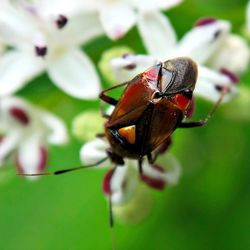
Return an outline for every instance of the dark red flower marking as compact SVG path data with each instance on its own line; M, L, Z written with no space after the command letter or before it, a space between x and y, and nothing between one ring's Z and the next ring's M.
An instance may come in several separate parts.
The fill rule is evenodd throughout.
M150 176L149 176L146 174L142 174L141 179L143 181L148 185L153 188L160 190L162 190L164 189L166 184L165 181L159 178L154 178ZM151 167L158 171L162 173L165 173L165 169L161 166L157 164L153 164L152 166L151 164Z
M147 184L149 186L155 189L159 190L163 190L165 186L165 182L163 180L159 179L155 179L146 175L143 174L141 177L141 180Z
M113 169L110 169L106 174L104 177L103 181L102 190L106 195L111 195L112 193L111 187L111 183L110 182L113 175L114 171Z
M11 107L9 111L12 117L14 118L19 122L24 125L28 125L30 121L28 114L21 108L17 107Z
M231 71L225 68L222 68L221 67L220 72L229 78L232 82L233 83L235 84L239 83L239 78Z
M197 27L208 25L209 25L214 23L218 20L212 17L207 17L205 18L204 18L197 20L194 26Z

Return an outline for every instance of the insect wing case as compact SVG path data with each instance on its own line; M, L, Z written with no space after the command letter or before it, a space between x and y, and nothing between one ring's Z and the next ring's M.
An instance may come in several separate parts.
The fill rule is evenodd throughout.
M111 146L115 153L122 157L136 158L137 159L151 152L171 135L179 123L183 118L183 110L174 103L172 99L175 94L187 89L193 91L197 75L197 70L196 66L190 59L184 58L172 59L161 64L156 65L133 79L128 85L116 106L109 120L106 125L106 134ZM157 92L158 97L155 96Z

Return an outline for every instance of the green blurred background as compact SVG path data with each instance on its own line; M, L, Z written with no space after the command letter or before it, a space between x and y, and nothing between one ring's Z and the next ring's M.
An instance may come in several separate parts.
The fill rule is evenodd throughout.
M250 249L250 162L249 158L250 136L249 119L233 118L238 108L231 109L236 103L221 107L207 126L199 129L179 130L174 134L174 142L171 152L181 163L183 167L183 175L178 186L170 188L163 192L154 192L155 200L154 208L150 217L142 223L137 225L123 225L116 223L115 227L116 249L145 249L149 250L158 249L177 250L181 249L200 250L224 249L231 250ZM34 183L15 176L15 169L11 165L0 171L0 250L49 250L66 249L103 250L112 248L108 217L107 203L101 191L101 185L104 172L100 170L89 170L73 173L63 176L44 177ZM248 1L238 0L212 0L208 1L186 0L182 5L167 12L169 17L177 31L179 38L191 28L195 20L203 16L213 16L230 20L236 33L240 33L245 22L245 8ZM73 118L82 111L89 109L99 110L99 101L82 101L71 98L58 90L49 80L45 74L30 84L18 94L56 113L65 120L69 129ZM115 43L103 37L90 44L84 48L93 60L97 64L103 51L116 45L128 45L138 52L145 52L135 27L123 38ZM59 169L79 164L79 150L82 143L72 138L70 144L62 148L50 147L49 169ZM211 105L203 100L198 100L196 108L196 118L204 117ZM250 71L242 79L242 85L250 86Z

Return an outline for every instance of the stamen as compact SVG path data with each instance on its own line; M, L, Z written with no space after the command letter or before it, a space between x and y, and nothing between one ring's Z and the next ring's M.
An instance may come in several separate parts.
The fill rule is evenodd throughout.
M18 107L12 107L9 111L12 117L14 118L23 125L28 125L28 124L30 121L28 114L22 109Z
M123 58L125 59L132 55L133 54L127 53L125 54L123 54L122 57Z
M197 27L208 25L209 25L216 22L218 20L212 17L207 17L205 18L204 18L197 20L194 26Z
M65 16L60 14L60 16L59 14L56 20L56 24L59 29L61 29L67 24L68 20L69 19Z
M44 57L47 53L47 46L35 46L35 52L37 56L39 56Z
M219 37L222 32L222 30L217 30L214 34L214 39L217 39Z
M124 69L131 70L135 69L136 68L136 64L131 63L131 64L128 65L124 67Z

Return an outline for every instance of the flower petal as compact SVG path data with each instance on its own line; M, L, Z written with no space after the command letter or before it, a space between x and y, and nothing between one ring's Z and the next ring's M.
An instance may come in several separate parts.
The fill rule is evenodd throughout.
M169 55L171 51L176 45L176 35L174 30L168 18L164 15L156 11L151 12L140 12L138 19L138 28L144 44L148 52L153 56L154 56L160 60L165 60Z
M162 189L167 185L175 185L178 183L181 173L181 168L179 163L174 157L167 155L165 155L160 157L157 161L162 162L162 163L164 167L161 167L161 166L157 164L149 165L146 161L143 165L143 171L142 180L150 186L157 189L161 190Z
M100 19L104 29L109 37L114 40L115 40L121 37L134 25L136 17L134 12L131 7L124 3L120 2L121 3L116 3L112 4L109 6L107 5L102 8L100 14Z
M83 145L80 151L80 158L82 163L86 165L93 164L107 157L106 149L109 147L106 141L99 138L97 138L93 140L88 142ZM97 166L105 166L108 164L104 163L99 165Z
M158 0L157 3L157 4L159 7L159 8L164 10L169 9L178 5L181 3L182 3L183 0Z
M84 53L79 50L69 50L64 53L61 57L54 60L48 61L48 73L51 78L57 86L67 93L77 98L86 99L92 99L97 98L100 90L100 84L99 79L97 73L93 64L90 60Z
M47 128L49 132L48 131L47 139L48 143L54 144L58 145L67 143L69 140L69 138L67 130L63 121L51 113L40 110L39 111L39 115L46 128Z
M13 93L20 89L30 80L37 75L41 73L44 68L43 61L36 57L27 53L18 51L10 51L0 57L0 96L8 95Z
M33 20L31 15L27 14L29 13L24 11L27 11L25 10L16 6L12 6L15 5L9 1L0 1L0 30L1 38L7 43L11 45L18 46L21 44L26 43L32 41L32 37L36 31L35 24L34 20Z
M247 70L249 62L250 57L250 53L248 45L246 41L241 37L237 35L229 35L226 39L222 46L219 47L216 51L213 56L209 61L209 65L217 70L219 70L222 68L226 68L231 71L237 74L241 74L245 72Z
M132 1L134 6L141 11L145 11L160 10L166 10L171 8L174 7L182 2L182 0L149 0L145 1L141 0L134 0Z
M154 57L143 55L139 55L127 54L122 57L116 58L111 60L110 65L114 75L115 79L119 82L124 82L132 79L138 74L144 71L158 62Z
M81 0L73 0L75 1L69 0L63 0L65 1L57 0L52 0L54 1L48 0L41 0L43 1L37 0L33 0L25 3L27 4L25 5L29 4L31 8L37 12L38 10L40 15L45 19L48 19L49 17L54 16L60 14L66 15L66 16L70 15L70 16L80 12L84 9L85 10L88 6L88 4Z
M229 86L230 88L230 92L223 98L223 102L229 101L237 92L235 85L232 80L231 77L209 69L205 67L203 67L199 65L199 74L198 78L194 92L195 95L200 96L209 100L215 102L219 99L220 95L221 95L220 88L223 88L225 86Z
M184 36L181 40L178 46L174 52L173 51L174 56L189 56L197 62L200 63L204 63L215 51L224 41L228 34L230 30L230 23L226 21L219 20L215 20L215 21L207 23L204 22L204 25L200 25L195 27Z
M63 28L64 36L68 38L71 38L70 43L78 45L83 44L103 34L104 32L98 16L96 12L87 12L89 13L83 12L85 13L80 13L73 16L69 18L68 24Z
M45 147L41 144L40 139L38 136L29 136L31 137L25 139L20 145L18 150L17 163L17 169L19 173L24 174L34 174L43 172L46 166L47 160L47 151ZM31 179L35 179L37 177L31 177Z
M21 135L18 130L14 130L16 131L13 131L6 136L1 138L0 147L0 166L4 164L6 160L10 155L16 148L17 147L19 142L21 139Z
M120 205L125 203L129 201L135 192L136 189L138 184L138 174L134 171L136 171L133 167L125 166L127 165L120 166L118 165L111 176L108 171L109 178L104 179L104 181L109 181L110 185L111 197L112 203L117 205L118 204Z

